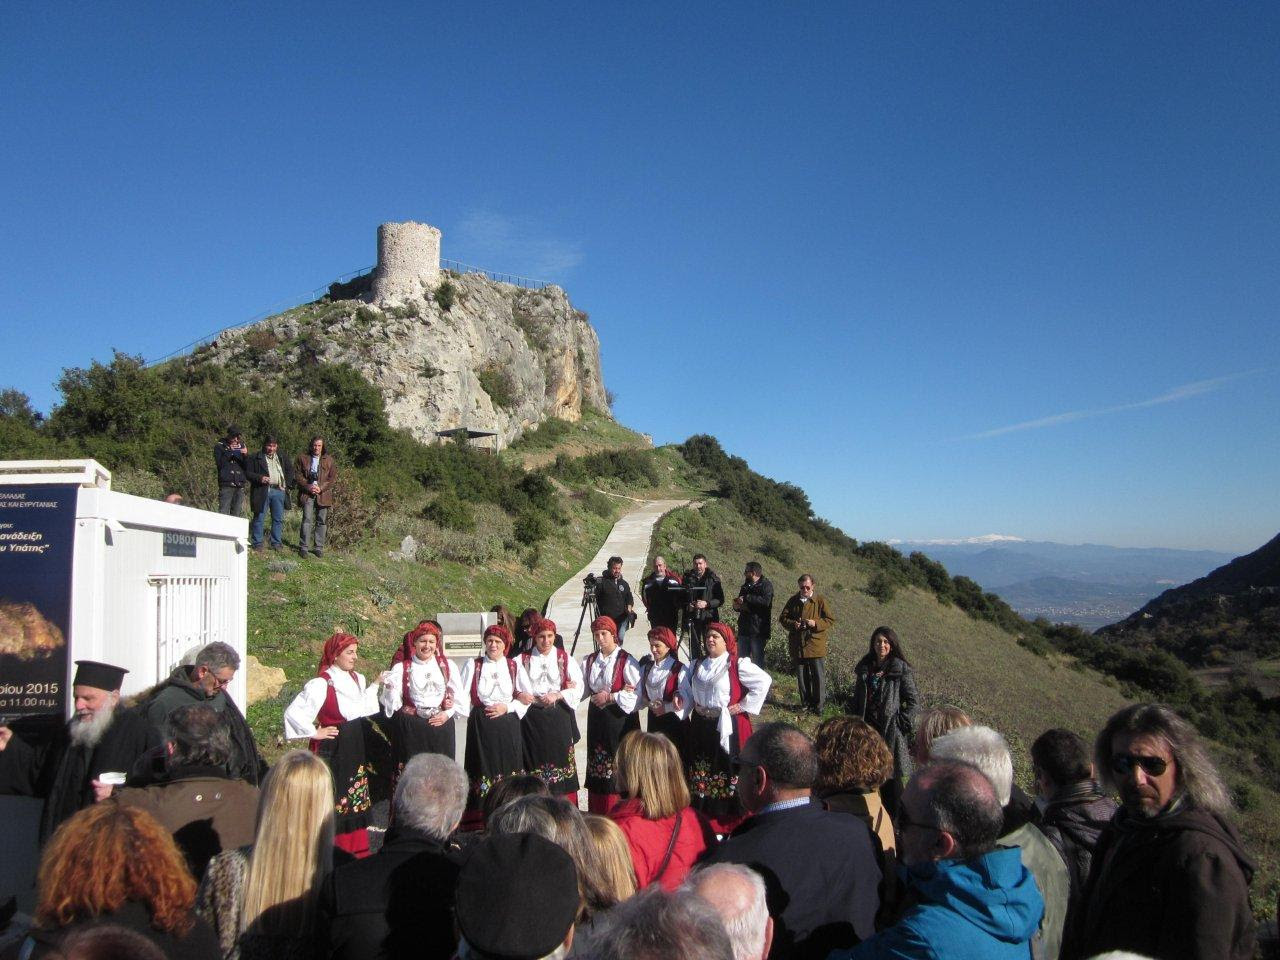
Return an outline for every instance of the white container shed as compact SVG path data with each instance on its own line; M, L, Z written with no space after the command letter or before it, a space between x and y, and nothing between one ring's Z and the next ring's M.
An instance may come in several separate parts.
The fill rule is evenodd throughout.
M21 518L36 512L16 510L20 490L30 499L31 491L62 489L68 496L74 487L74 523L70 569L70 606L60 710L69 718L72 706L68 691L76 659L91 659L128 668L122 692L128 698L165 679L190 649L221 639L246 657L248 520L110 490L110 472L94 461L0 461L0 507L0 543L4 542L6 522L21 531ZM246 707L244 663L227 691L242 710ZM5 584L0 581L0 598L5 594Z

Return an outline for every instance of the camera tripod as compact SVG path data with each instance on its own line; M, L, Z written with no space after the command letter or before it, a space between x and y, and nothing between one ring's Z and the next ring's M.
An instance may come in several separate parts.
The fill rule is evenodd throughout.
M587 618L588 612L590 612L590 619L592 623L598 617L598 609L595 597L595 589L596 585L592 576L592 582L584 584L584 590L581 605L581 613L573 637L573 641L570 652L571 657L575 655L579 638L584 622Z

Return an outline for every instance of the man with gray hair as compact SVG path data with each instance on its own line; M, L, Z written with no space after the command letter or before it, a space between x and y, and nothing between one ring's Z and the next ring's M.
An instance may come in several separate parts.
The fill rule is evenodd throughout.
M609 924L603 936L592 939L583 955L596 960L735 960L734 950L719 914L703 898L665 892L658 883L653 885L614 907L609 914Z
M906 873L908 907L899 922L848 951L833 955L833 960L1026 960L1043 908L1042 899L1016 850L995 845L1002 823L1001 807L992 783L977 769L965 763L938 760L918 770L904 790L897 823L901 831L901 854Z
M1194 728L1169 707L1157 704L1134 704L1113 715L1097 737L1093 760L1104 786L1120 793L1122 808L1100 835L1093 859L1080 922L1069 943L1072 957L1087 957L1110 949L1184 960L1246 960L1255 954L1255 925L1247 897L1254 867L1229 819L1230 799Z
M259 786L267 768L259 753L251 731L241 711L227 694L227 689L241 665L239 653L230 644L216 640L199 649L192 663L181 663L174 667L168 679L140 696L137 707L153 729L153 746L163 740L165 723L170 714L178 708L196 703L210 706L224 718L231 738L231 745L226 770L231 776ZM154 748L151 754L157 768L161 765L162 757Z
M697 870L686 880L682 889L707 901L719 914L731 941L735 960L764 960L768 955L773 935L773 922L768 913L765 884L760 875L748 867L739 864L725 863L711 865Z
M1033 803L1022 806L1011 803L1014 790L1011 753L1003 736L988 726L961 727L933 741L930 748L930 760L951 760L969 764L982 772L992 783L1002 808L1003 822L999 846L1019 848L1022 862L1032 875L1044 902L1044 917L1032 944L1034 960L1056 960L1060 955L1070 892L1070 878L1065 861L1032 819L1036 812Z
M339 960L360 960L371 957L414 957L423 960L448 960L454 953L453 905L462 858L460 849L448 839L460 822L466 803L469 782L462 768L451 758L429 753L413 757L401 771L393 800L393 822L377 855L337 867L321 887L317 921L320 946L317 957Z

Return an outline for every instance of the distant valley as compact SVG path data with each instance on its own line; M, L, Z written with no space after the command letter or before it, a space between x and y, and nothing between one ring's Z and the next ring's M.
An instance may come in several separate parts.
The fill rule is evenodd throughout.
M1076 624L1090 631L1123 619L1166 590L1193 581L1232 559L1234 555L1217 551L1156 548L1125 548L1091 544L1071 545L995 534L963 540L893 541L893 545L906 554L917 550L944 564L953 575L965 576L1000 596L1023 616Z

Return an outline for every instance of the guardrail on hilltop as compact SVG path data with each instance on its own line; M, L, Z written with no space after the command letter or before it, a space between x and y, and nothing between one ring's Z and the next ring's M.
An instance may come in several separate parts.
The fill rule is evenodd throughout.
M147 361L148 367L189 354L200 347L211 342L225 332L248 327L269 317L325 297L334 283L344 283L372 272L376 266L369 266L345 273L330 283L294 297L279 301L247 320L224 327L190 342L163 356ZM490 270L447 258L440 258L441 269L461 274L478 273L495 282L510 284L527 289L540 290L552 285L552 281L544 281Z

